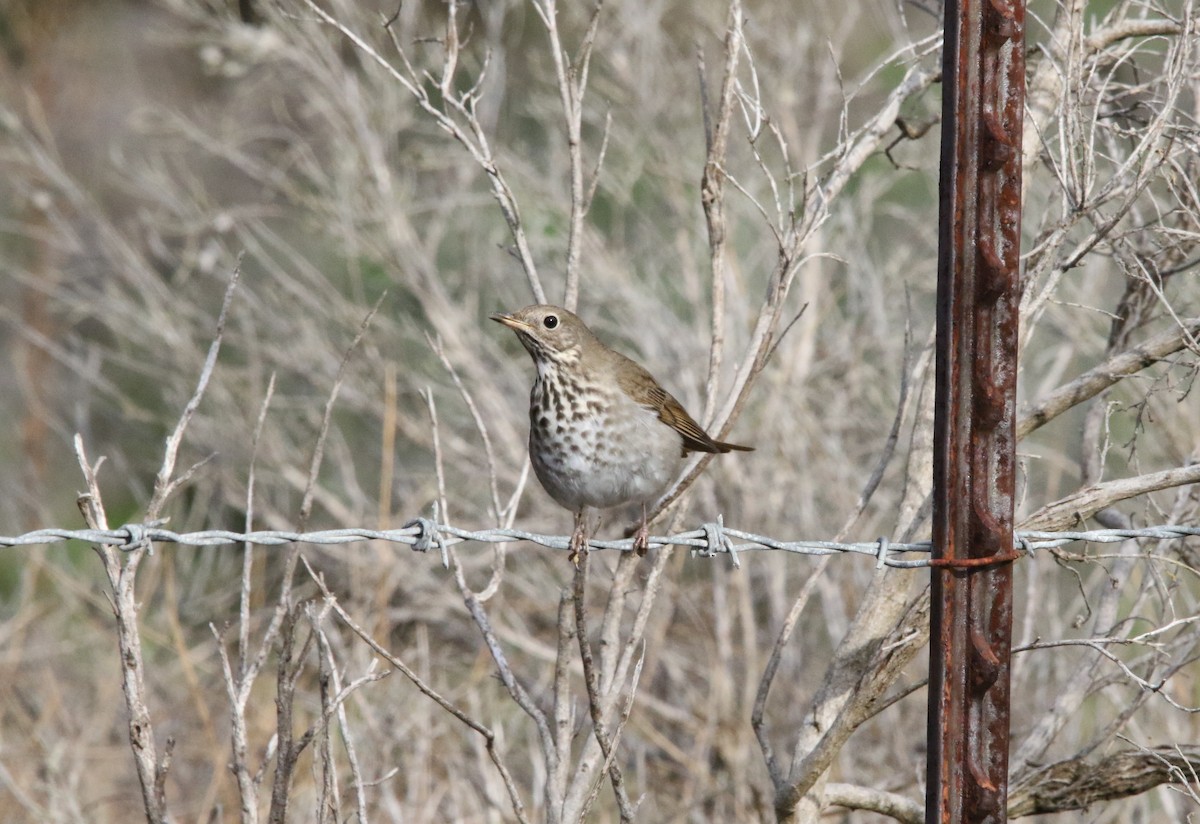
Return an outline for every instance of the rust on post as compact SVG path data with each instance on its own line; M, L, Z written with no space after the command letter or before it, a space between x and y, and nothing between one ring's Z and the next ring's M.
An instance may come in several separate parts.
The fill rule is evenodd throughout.
M1006 821L1009 726L1009 670L1011 646L1016 364L1019 301L1020 151L1024 97L1024 0L950 0L946 3L941 165L935 442L931 652L930 671L927 824Z

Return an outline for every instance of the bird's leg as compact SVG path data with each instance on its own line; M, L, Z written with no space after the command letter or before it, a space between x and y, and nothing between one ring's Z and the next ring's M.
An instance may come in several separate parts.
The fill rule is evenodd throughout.
M647 512L645 502L642 505L642 516L640 525L634 535L633 542L633 548L639 557L643 557L647 554L649 537L648 533Z
M581 509L574 515L574 529L570 541L570 551L569 558L572 564L579 566L581 553L586 552L588 548L588 541L585 510Z

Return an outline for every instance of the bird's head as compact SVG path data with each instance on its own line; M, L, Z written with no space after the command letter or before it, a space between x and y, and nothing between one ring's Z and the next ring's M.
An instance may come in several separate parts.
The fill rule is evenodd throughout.
M585 348L598 343L594 335L576 315L565 309L550 305L531 305L512 313L493 313L490 318L512 329L538 366L569 365L578 362Z

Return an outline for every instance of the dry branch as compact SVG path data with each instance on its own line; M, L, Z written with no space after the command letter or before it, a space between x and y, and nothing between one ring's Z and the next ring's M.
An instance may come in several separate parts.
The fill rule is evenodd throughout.
M844 783L827 783L824 789L824 798L827 803L852 809L868 810L894 819L902 824L922 824L925 820L923 804L900 794Z
M144 809L150 824L159 824L169 818L165 792L165 784L174 745L173 737L166 740L162 760L158 758L152 718L149 710L139 623L139 605L136 592L137 572L144 557L153 550L146 540L126 552L112 546L96 545L95 550L102 560L112 594L112 606L117 625L123 689L129 716L129 735L141 788ZM215 331L194 390L165 445L163 459L155 480L154 493L147 507L146 519L153 522L172 493L191 477L200 464L194 465L178 478L174 477L177 454L186 430L205 393L222 344L227 319L240 274L240 258L226 288ZM87 460L81 435L76 434L74 440L75 451L88 490L77 502L89 528L108 529L107 518L96 474L103 459L93 465Z
M618 737L609 735L609 730L604 717L604 701L600 678L592 651L588 627L586 597L588 573L588 553L586 549L576 567L572 596L574 606L576 633L594 736L604 758L604 764L610 778L618 803L622 822L633 822L636 812L625 789L622 769L615 759ZM586 804L582 815L586 814Z
M1200 482L1200 463L1192 465L1134 477L1099 483L1080 490L1060 500L1044 506L1019 525L1021 530L1064 530L1080 523L1099 511L1122 501L1156 491Z
M1200 747L1176 745L1145 749L1128 749L1093 761L1086 758L1070 759L1033 769L1015 779L1009 793L1008 816L1014 818L1036 814L1044 814L1087 809L1101 803L1142 793L1164 784L1195 783L1200 766Z
M1019 414L1017 432L1019 439L1082 402L1094 397L1121 380L1159 362L1173 354L1186 348L1196 352L1198 348L1197 338L1200 334L1200 318L1191 318L1155 336L1149 340L1111 357L1103 363L1089 370L1053 392L1046 398Z
M139 608L135 592L136 570L147 548L136 549L123 559L119 549L98 544L95 549L103 562L113 597L111 603L117 626L117 636L122 685L129 717L129 737L141 790L144 808L149 824L163 824L168 818L163 782L169 762L169 755L159 760L152 718L148 707L138 614ZM108 525L96 474L104 458L93 465L87 460L81 436L77 434L74 440L75 449L88 491L78 497L78 505L88 527L106 529ZM167 749L169 754L171 742L168 738Z

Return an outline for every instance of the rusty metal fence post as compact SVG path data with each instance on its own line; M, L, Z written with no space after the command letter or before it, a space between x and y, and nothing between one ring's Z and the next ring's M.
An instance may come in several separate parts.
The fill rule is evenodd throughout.
M1021 187L1020 152L1024 98L1024 0L946 0L943 81L935 440L931 659L930 670L927 824L1006 821L1009 726L1009 670L1012 608L1013 512Z

